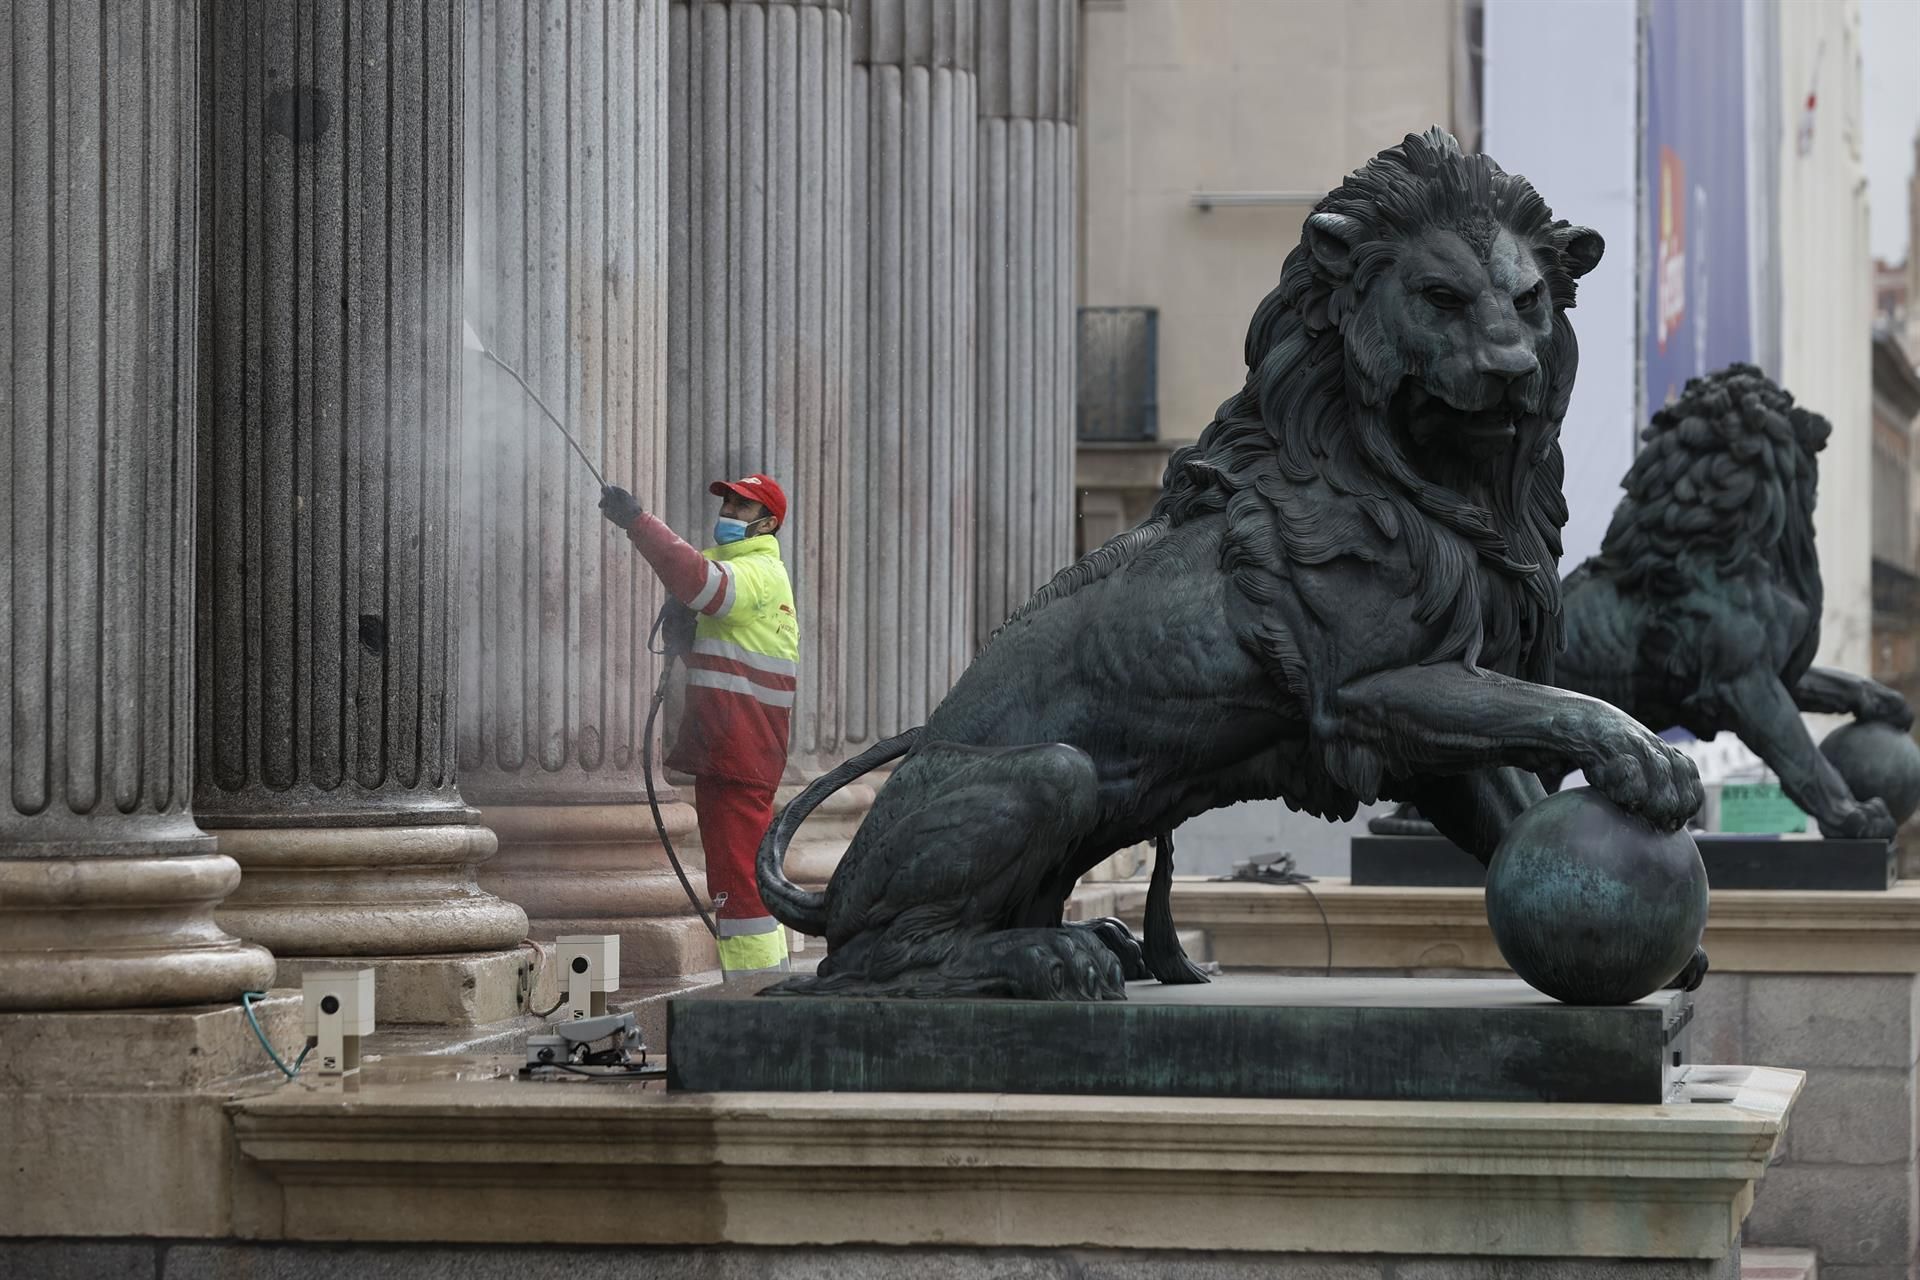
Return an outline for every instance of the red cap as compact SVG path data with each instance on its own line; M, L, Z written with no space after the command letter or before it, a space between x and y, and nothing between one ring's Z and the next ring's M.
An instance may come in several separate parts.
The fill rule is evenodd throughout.
M746 500L760 503L775 517L784 523L787 512L787 500L783 490L772 478L763 474L756 474L736 481L716 481L709 485L709 493L715 496L733 495Z

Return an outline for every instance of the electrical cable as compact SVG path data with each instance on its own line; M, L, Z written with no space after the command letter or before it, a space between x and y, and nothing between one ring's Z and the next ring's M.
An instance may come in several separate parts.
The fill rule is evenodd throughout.
M242 993L241 999L247 1020L262 1047L287 1079L295 1078L312 1046L305 1046L292 1067L288 1067L271 1045L259 1023L253 1009L252 1000L266 998L266 992L247 991Z
M526 991L526 1012L540 1018L548 1018L566 1002L566 995L564 991L554 1005L544 1011L535 1011L532 1006L534 981L540 969L544 966L550 950L535 939L522 939L521 945L533 950L536 956L536 962L527 976Z
M1326 949L1325 976L1332 976L1334 943L1330 920L1322 902L1310 886L1313 877L1298 870L1292 854L1283 852L1253 858L1237 865L1233 874L1212 878L1219 882L1249 882L1269 885L1298 887L1306 893L1318 912L1323 928Z
M651 1066L644 1064L637 1067L621 1068L606 1068L597 1070L566 1063L544 1064L551 1068L592 1079L603 1080L664 1079L665 1069L663 1065Z

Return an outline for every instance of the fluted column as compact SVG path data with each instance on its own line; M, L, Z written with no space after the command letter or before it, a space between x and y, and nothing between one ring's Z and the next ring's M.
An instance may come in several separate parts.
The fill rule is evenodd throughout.
M982 643L1031 592L1072 559L1075 178L1077 82L1076 6L1073 0L978 0L979 152L976 188L978 203L978 360L975 639Z
M868 536L847 567L846 737L856 747L923 723L971 658L973 637L975 459L974 384L976 88L974 0L856 0L852 13L854 38L851 211L851 359L847 505L850 525Z
M7 364L0 459L0 664L8 673L8 706L0 718L0 756L10 803L0 814L0 1009L67 1009L225 1002L272 979L273 957L222 932L212 911L239 881L239 869L196 824L191 810L192 534L195 386L197 5L169 0L122 0L77 11L54 5L17 5L0 28L0 136L10 140L0 207L0 348Z
M522 910L478 889L474 870L495 845L455 786L453 691L456 536L487 513L459 511L456 500L462 216L463 14L460 0L389 5L368 0L216 0L206 17L203 295L196 808L246 870L242 887L220 915L229 928L288 957L479 952L516 946L527 924Z
M847 544L846 486L849 31L846 0L671 0L670 98L667 519L685 537L703 543L717 507L705 488L712 479L765 471L785 486L791 509L780 539L795 587L801 646L800 678L792 730L793 776L838 760L843 742L844 565L866 548Z
M466 448L462 476L467 525L460 579L460 786L500 839L500 853L483 868L482 884L528 909L533 936L618 932L628 978L665 978L718 967L711 942L670 869L645 801L644 722L659 669L646 640L662 598L657 582L625 539L599 516L593 477L517 385L489 361L470 354L465 377ZM486 345L517 371L570 428L610 481L631 488L651 510L662 510L666 495L666 0L561 5L467 0L466 311ZM695 829L693 810L655 773L670 839L685 845Z

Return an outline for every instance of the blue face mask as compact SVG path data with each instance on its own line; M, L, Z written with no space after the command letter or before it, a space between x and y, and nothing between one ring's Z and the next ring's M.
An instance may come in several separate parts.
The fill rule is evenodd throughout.
M716 519L713 531L716 545L725 545L747 538L748 523L737 519L721 517Z

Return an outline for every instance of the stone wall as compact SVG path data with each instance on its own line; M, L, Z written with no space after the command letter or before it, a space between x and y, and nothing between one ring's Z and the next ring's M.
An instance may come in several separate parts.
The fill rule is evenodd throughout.
M1912 1273L1920 1243L1920 1193L1916 1183L1915 1073L1920 1051L1920 981L1907 974L1798 974L1713 972L1697 996L1693 1052L1701 1062L1790 1062L1808 1073L1781 1155L1758 1195L1745 1232L1750 1245L1815 1248L1822 1276L1842 1280L1904 1280Z

